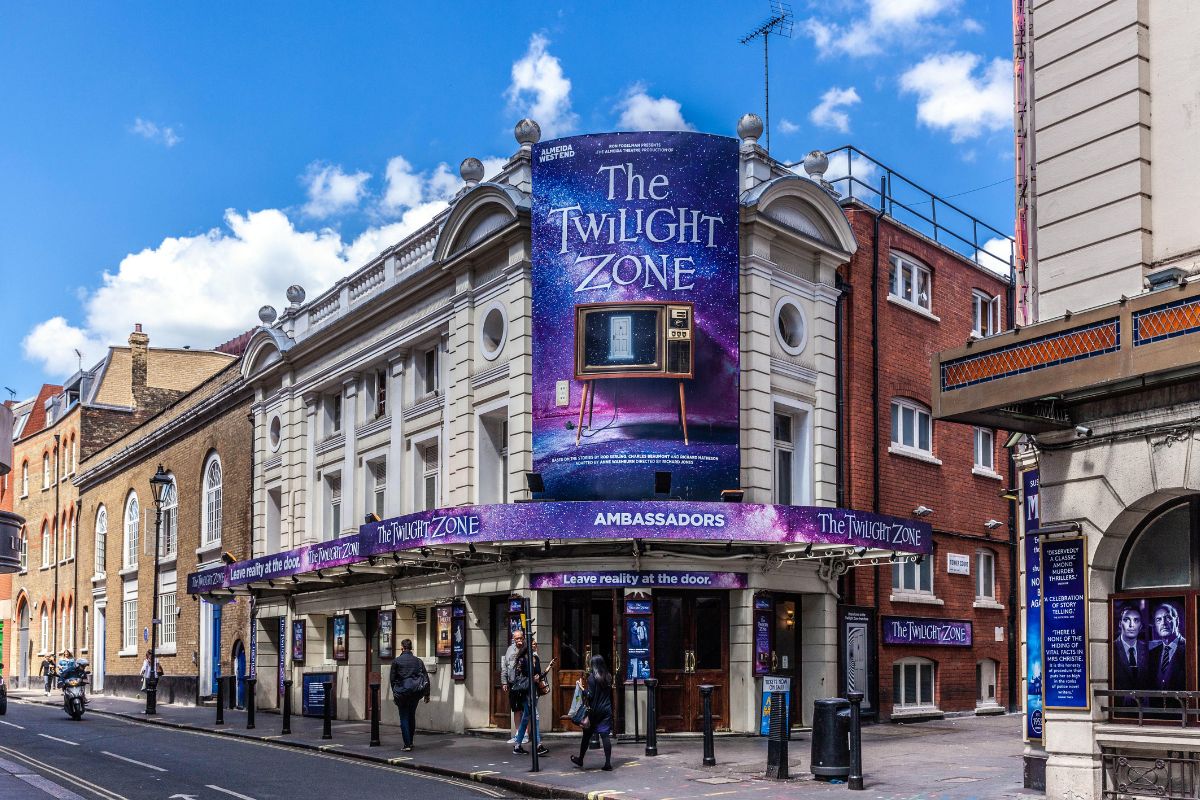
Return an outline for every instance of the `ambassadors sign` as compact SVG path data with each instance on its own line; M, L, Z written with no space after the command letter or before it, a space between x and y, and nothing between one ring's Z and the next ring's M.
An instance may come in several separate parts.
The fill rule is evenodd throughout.
M837 508L700 502L594 501L505 504L455 507L415 513L361 526L357 534L190 574L187 592L194 594L352 564L376 556L429 547L501 542L636 539L726 543L732 541L766 544L816 544L841 545L914 554L932 553L931 529L928 523Z
M653 496L656 470L672 472L672 495L687 500L717 500L722 490L739 487L738 142L731 138L686 132L634 132L571 137L535 144L532 156L532 385L534 470L542 475L548 495L560 500L643 499Z

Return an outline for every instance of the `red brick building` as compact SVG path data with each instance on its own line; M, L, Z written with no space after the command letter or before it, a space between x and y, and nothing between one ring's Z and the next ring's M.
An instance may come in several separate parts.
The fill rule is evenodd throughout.
M841 181L842 202L860 247L843 272L840 377L843 402L840 437L840 506L908 518L921 517L933 526L935 551L919 563L905 561L853 568L842 579L842 603L874 620L871 644L876 669L867 671L867 694L881 718L931 717L956 712L998 713L1010 705L1014 598L1011 580L1012 546L1008 502L1001 497L1010 480L1004 432L931 420L931 355L1007 328L1008 282L955 250L975 251L977 245L942 228L923 224L930 215L930 203L879 202L879 189ZM908 632L933 620L958 622L940 629L958 632L942 643L914 642Z

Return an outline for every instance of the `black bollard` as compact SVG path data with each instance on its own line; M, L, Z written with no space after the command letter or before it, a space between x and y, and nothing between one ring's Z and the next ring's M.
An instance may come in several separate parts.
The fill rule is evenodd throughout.
M227 679L229 684L228 689L228 709L233 710L237 708L237 677L231 674Z
M256 685L256 679L251 678L246 680L246 689L247 695L246 699L247 717L247 729L255 729L256 699L255 693Z
M223 696L224 682L221 678L216 679L216 717L215 724L219 726L224 724L224 698Z
M291 734L291 690L293 683L290 679L284 681L284 688L282 700L282 726L281 735L287 735Z
M770 712L768 736L768 757L766 777L772 779L785 779L789 778L788 751L788 738L786 730L789 724L786 696L785 692L773 691L770 695L771 708Z
M332 698L333 684L330 682L323 682L323 689L324 694L323 701L323 725L322 740L328 740L332 739Z
M703 766L716 766L714 748L712 714L712 694L715 686L706 684L699 687L703 705Z
M850 735L850 771L847 781L847 788L851 790L864 790L862 770L861 733L860 705L864 697L863 693L853 691L846 694L851 706Z
M656 692L659 680L655 678L646 678L645 683L647 690L647 720L645 756L649 757L658 755L657 750L657 723Z
M156 675L147 676L146 683L146 702L145 715L156 715L156 705L157 687L158 679Z
M380 746L380 685L377 681L370 684L370 691L371 707L370 711L371 719L371 736L369 744L370 747Z
M634 712L634 735L635 733L634 743L640 743L639 726L639 722L640 712L638 704L638 694L637 690L638 682L636 676L633 680Z

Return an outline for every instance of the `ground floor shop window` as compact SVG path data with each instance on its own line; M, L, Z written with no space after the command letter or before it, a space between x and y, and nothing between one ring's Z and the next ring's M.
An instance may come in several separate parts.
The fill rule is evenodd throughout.
M929 660L917 658L910 658L896 662L893 666L894 705L896 709L934 708L935 664Z

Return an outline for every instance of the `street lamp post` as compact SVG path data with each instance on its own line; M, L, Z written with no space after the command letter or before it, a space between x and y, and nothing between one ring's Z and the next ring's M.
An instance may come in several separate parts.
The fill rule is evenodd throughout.
M147 699L145 713L149 715L156 714L156 698L158 678L157 661L158 617L158 590L159 586L158 571L161 542L162 504L165 493L171 484L171 480L161 464L150 480L155 506L155 542L153 567L152 596L151 643L150 673L146 680Z

